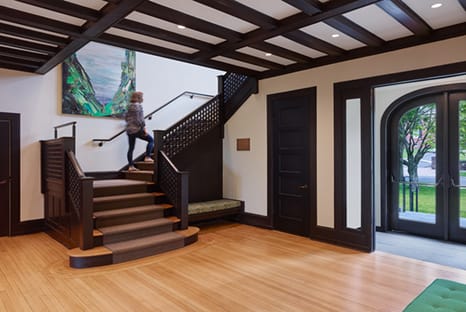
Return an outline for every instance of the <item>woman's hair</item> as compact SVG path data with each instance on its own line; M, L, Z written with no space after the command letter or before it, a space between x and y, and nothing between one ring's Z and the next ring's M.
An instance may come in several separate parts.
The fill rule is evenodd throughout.
M130 100L130 102L140 102L138 103L142 102L143 98L143 92L137 91L136 91L132 93Z

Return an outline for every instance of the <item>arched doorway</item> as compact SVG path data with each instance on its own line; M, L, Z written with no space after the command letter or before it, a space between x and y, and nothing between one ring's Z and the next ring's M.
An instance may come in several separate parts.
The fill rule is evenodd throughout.
M385 152L386 184L388 224L388 229L402 231L447 240L466 242L466 84L452 84L419 90L399 98L388 108L383 117L384 135L387 139L383 148Z

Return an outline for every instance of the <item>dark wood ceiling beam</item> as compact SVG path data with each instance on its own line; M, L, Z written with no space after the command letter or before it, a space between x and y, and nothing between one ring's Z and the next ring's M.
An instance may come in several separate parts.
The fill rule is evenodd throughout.
M114 27L128 31L133 32L147 36L170 42L197 49L198 50L212 50L214 46L199 40L194 39L190 37L183 36L176 33L170 32L166 30L144 24L131 20L126 19L121 21L114 25Z
M13 9L6 7L0 6L0 19L6 21L31 27L45 30L61 34L72 36L79 36L82 31L81 27L69 24L51 19L42 17L36 15L23 12Z
M40 62L42 63L48 60L49 58L47 55L36 53L21 50L5 47L0 47L0 55L2 56L6 56L19 59Z
M265 52L263 53L271 53L274 55L288 59L297 62L308 62L312 61L312 58L307 57L303 55L287 49L275 45L267 42L260 42L252 44L248 46Z
M3 56L0 61L2 63L3 63L15 66L19 66L32 69L38 68L41 64L40 62L33 61L16 58L11 57Z
M98 21L86 23L83 27L84 31L80 34L78 38L74 40L64 48L51 59L38 69L37 73L45 73L62 62L73 53L77 51L85 45L92 39L92 40L103 33L114 24L126 16L134 10L142 3L147 0L122 0L117 4L109 3L99 12L103 15Z
M142 42L109 34L103 34L94 41L106 44L113 45L149 54L181 61L194 64L218 69L220 70L244 73L248 75L257 75L256 71L249 70L236 66L230 64L226 65L224 63L213 60L209 60L201 62L196 62L192 60L192 55L177 51L161 47L156 46Z
M369 47L369 46L356 49L347 54L334 56L327 56L314 59L313 62L307 63L298 63L288 66L283 70L271 70L260 74L257 78L262 79L290 73L303 70L336 63L353 59L360 58L402 49L447 39L466 35L466 22L464 23L455 25L435 30L428 36L411 36L393 40L388 42L380 47Z
M68 15L78 18L86 20L95 21L102 17L101 16L100 12L90 8L75 4L70 2L59 0L18 0L18 1L32 5L42 8Z
M25 38L41 42L52 44L59 46L63 46L69 43L68 39L63 37L52 35L41 32L35 31L20 27L0 22L0 32L14 36Z
M386 12L416 35L421 36L427 35L433 30L430 26L403 2L399 0L381 0L377 5Z
M55 47L38 43L22 40L15 38L0 35L0 45L8 46L13 47L19 48L46 54L51 56L56 54L60 50L56 47Z
M328 19L324 22L329 25L363 43L369 46L380 46L386 42L380 38L362 27L343 16L339 16Z
M334 0L322 4L322 12L309 17L306 13L298 13L279 21L279 25L277 28L270 30L258 29L245 34L240 42L225 42L218 45L214 51L210 52L198 52L193 57L198 60L211 58L229 51L235 50L280 35L284 33L291 32L306 26L323 21L326 19L334 17L371 4L376 3L381 0L358 0L354 1L346 0Z
M197 2L213 8L217 10L238 18L246 21L250 23L261 27L265 29L272 29L277 27L277 20L267 15L257 11L247 6L235 1L227 0L193 0Z
M224 56L227 57L250 64L259 66L270 69L283 69L284 67L283 65L273 62L257 57L247 54L236 51L232 51L232 52L225 53Z
M285 2L292 6L293 6L302 11L308 15L313 15L321 12L322 11L321 6L322 6L321 2L320 2L316 0L282 0Z
M182 25L191 29L207 34L235 42L242 40L242 35L237 32L221 26L203 20L192 16L166 7L149 1L141 5L137 10L139 12L161 19L165 20L178 25Z
M26 72L33 73L36 71L37 67L31 67L14 64L3 62L0 58L0 68L1 68L18 71L22 72Z
M296 30L283 35L285 37L315 50L320 51L326 54L331 55L337 55L344 54L346 50L344 50L315 37L312 36L302 31Z

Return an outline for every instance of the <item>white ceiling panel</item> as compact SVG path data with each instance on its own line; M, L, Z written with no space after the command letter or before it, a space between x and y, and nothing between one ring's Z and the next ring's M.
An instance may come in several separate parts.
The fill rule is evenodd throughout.
M28 13L36 15L55 20L71 24L77 26L81 26L87 21L82 19L77 18L67 15L44 9L17 1L11 0L1 0L1 5L7 7L18 10Z
M161 47L173 50L191 54L197 52L198 50L170 42L143 35L137 34L123 30L115 28L111 28L106 31L106 33L115 35L134 40L149 44L152 44Z
M66 1L75 4L79 5L96 10L99 10L103 8L107 3L107 2L99 0L64 0Z
M192 16L230 29L241 33L245 33L253 30L259 28L257 26L245 21L196 2L191 0L150 0L152 2L179 10L184 12Z
M249 47L245 47L240 49L236 51L243 53L260 58L283 65L290 65L296 62L293 61L279 56L278 56L256 49Z
M466 22L466 12L457 0L411 0L402 0L428 23L433 29L436 29L460 23ZM440 3L443 5L438 8L432 8L431 6L436 3Z
M45 45L53 47L57 47L57 45L51 44L46 42L42 42L35 40L14 36L7 34L2 34L2 36L10 38L20 39L31 43L35 43L43 45Z
M1 22L6 24L11 25L18 27L43 33L61 37L64 38L68 38L69 36L53 32L45 30L35 28L24 25L21 25L19 24L6 21L1 21Z
M202 41L212 44L218 44L226 40L220 38L210 35L191 29L187 28L183 29L178 28L178 25L170 22L141 13L137 12L134 12L127 16L127 19L131 20L145 24L162 29Z
M259 66L255 65L245 62L240 61L226 57L220 56L218 56L211 59L213 60L237 66L242 67L253 70L261 72L268 70L268 68L266 68Z
M338 30L322 22L320 22L300 29L302 31L310 35L332 44L345 50L350 50L362 47L366 45L357 40L350 37ZM334 37L334 35L338 35L338 37Z
M297 53L313 58L317 58L320 57L327 55L326 54L316 50L300 44L294 41L288 39L282 36L276 36L278 37L271 38L267 40L266 41L266 42L277 45L277 46L285 48Z
M413 35L413 33L376 5L370 5L354 11L344 14L344 16L360 26L371 32L380 38L386 41L392 40Z
M272 17L276 19L282 19L295 14L302 12L295 8L280 0L269 0L265 1L249 0L235 0L262 13Z

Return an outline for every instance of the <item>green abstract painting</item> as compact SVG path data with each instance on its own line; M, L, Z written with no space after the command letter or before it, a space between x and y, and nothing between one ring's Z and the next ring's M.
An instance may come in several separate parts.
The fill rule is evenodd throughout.
M95 43L90 43L65 60L62 65L62 82L63 86L62 111L65 114L75 114L99 117L109 117L122 118L125 112L130 95L135 89L135 51L128 50L106 45Z

